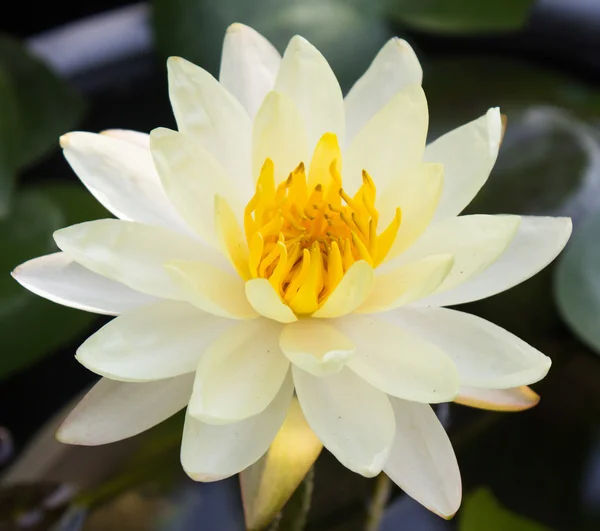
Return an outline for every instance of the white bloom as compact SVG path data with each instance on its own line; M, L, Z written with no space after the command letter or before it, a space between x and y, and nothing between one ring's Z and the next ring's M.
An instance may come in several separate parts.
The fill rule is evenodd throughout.
M447 435L428 404L451 401L500 409L522 409L534 404L537 396L524 387L543 378L551 365L547 357L508 332L478 317L442 307L490 297L531 277L555 258L571 234L571 221L565 218L473 215L457 217L484 184L496 159L503 131L498 108L426 145L428 114L419 61L406 41L391 39L345 98L325 58L301 36L292 38L282 59L272 45L250 28L235 23L226 34L219 82L199 67L177 57L168 61L170 96L179 130L156 129L149 135L116 129L99 134L73 132L60 139L67 159L84 184L117 218L84 223L55 232L55 241L63 252L31 260L15 269L14 277L31 291L62 304L94 312L118 316L78 348L77 360L103 377L68 418L58 434L62 441L90 446L133 436L188 406L181 453L182 466L192 478L207 482L233 475L259 460L280 428L295 390L307 421L322 443L348 468L369 477L383 470L407 493L440 515L451 516L461 503L461 482L456 460Z

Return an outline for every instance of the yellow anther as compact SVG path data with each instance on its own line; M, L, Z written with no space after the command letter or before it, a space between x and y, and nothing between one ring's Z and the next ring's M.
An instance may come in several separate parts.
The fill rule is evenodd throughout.
M266 159L261 169L255 192L244 212L244 231L249 250L247 257L249 276L267 278L282 299L299 315L311 314L323 304L355 261L364 260L376 267L383 260L393 244L400 225L401 216L399 209L389 226L378 236L379 214L376 207L376 190L374 181L366 171L362 172L362 183L354 197L350 197L342 187L341 154L335 135L327 132L316 146L308 173L302 161L278 186L274 181L275 169L271 159Z

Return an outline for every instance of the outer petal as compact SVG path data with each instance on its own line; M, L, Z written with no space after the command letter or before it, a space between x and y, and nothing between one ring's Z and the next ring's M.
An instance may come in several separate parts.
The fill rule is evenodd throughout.
M252 142L252 175L256 181L258 177L262 166L268 157L273 161L275 172L275 182L278 183L282 181L302 162L306 163L309 159L308 139L305 124L298 108L290 97L281 93L273 91L268 93L259 110L253 123Z
M234 23L228 27L223 46L219 79L222 86L238 99L251 118L255 116L267 93L273 88L281 60L281 56L272 44L260 34L248 26L238 23Z
M226 172L239 190L244 199L251 196L252 190L251 176L249 172L252 124L248 115L242 106L213 76L203 69L181 58L171 57L168 62L169 93L179 131L193 137L199 145L206 149Z
M486 298L506 290L524 281L533 276L555 259L566 244L572 232L572 223L570 218L560 218L523 216L517 232L506 250L484 271L465 282L446 292L437 294L422 300L418 304L441 306L460 304Z
M452 361L441 349L418 336L389 322L370 316L347 316L334 324L356 344L356 351L353 357L348 363L348 367L372 385L393 396L419 402L434 403L450 401L456 397L460 383L458 372Z
M360 131L354 138L345 153L344 168L344 184L352 194L362 184L362 169L366 170L372 177L380 189L385 189L397 175L416 166L421 162L425 146L428 124L428 110L424 92L420 86L413 85L398 92Z
M430 510L446 519L452 517L460 506L462 491L460 472L452 446L442 425L429 405L395 399L391 399L396 419L396 434L393 447L384 469L385 473L401 488L409 495Z
M289 96L294 102L300 111L305 123L308 136L308 148L311 153L322 135L329 132L336 134L342 145L344 141L345 127L345 116L342 92L336 77L323 55L305 39L296 35L290 41L285 51L275 83L275 90Z
M101 132L101 134L128 142L146 150L150 150L150 139L148 134L136 131L131 130L117 129L109 129Z
M499 107L491 109L483 116L444 135L429 145L425 151L424 160L428 162L442 163L445 171L445 184L443 194L436 213L436 219L439 220L458 215L471 201L485 183L495 163L501 143L503 127Z
M111 315L117 315L154 301L152 297L133 290L124 285L92 272L75 262L68 255L59 252L30 260L20 265L12 272L12 276L23 286L37 295L44 297L54 302L67 306L96 313Z
M534 383L544 377L550 368L551 360L540 352L509 332L481 318L465 313L443 308L403 308L386 314L386 318L391 320L424 337L444 350L453 360L460 374L461 384L465 386L495 389L506 389Z
M346 96L344 101L346 113L346 142L350 141L375 114L390 101L397 92L410 85L421 85L423 73L417 57L409 44L404 40L394 37L384 45L362 77L357 81Z
M380 472L388 456L393 441L395 428L394 415L387 396L382 392L371 386L347 369L343 369L340 373L324 377L315 377L297 367L293 366L294 383L301 406L308 423L324 445L344 466L367 477L373 477Z
M54 237L58 247L83 266L96 273L125 284L130 287L147 294L165 298L184 299L181 290L173 281L163 266L167 262L175 259L196 261L207 261L214 265L226 264L218 254L198 241L162 228L117 220L107 219L78 224L55 232Z
M334 327L327 323L319 320L307 318L285 326L282 331L279 343L281 349L290 361L304 370L315 376L322 376L339 372L352 356L355 350L355 345L342 333Z
M235 422L260 413L270 404L279 390L288 372L289 362L278 346L281 327L265 318L237 324L212 342L201 359L197 369L194 390L189 406L189 414L201 421L213 424L219 424Z
M192 391L193 375L190 374L156 382L138 383L125 383L103 378L92 388L69 415L60 427L56 436L59 441L66 443L90 446L111 443L136 435L152 427L173 415L185 407Z
M204 262L179 261L175 260L164 265L176 284L180 286L185 300L202 310L219 316L234 319L251 319L258 316L249 303L246 297L244 283L242 279L234 273L230 273Z
M122 219L160 226L187 233L189 230L169 201L162 187L149 152L133 143L108 135L83 132L74 132L62 136L60 140L64 156L88 190L114 215Z
M219 318L198 310L189 304L169 301L162 301L132 311L117 318L107 324L85 341L78 349L76 357L80 363L96 373L117 380L138 382L168 378L195 371L199 360L210 343L235 322Z
M489 389L463 386L460 390L460 394L454 401L459 404L476 408L488 410L509 412L526 410L533 407L539 403L540 396L528 387L524 386L508 389Z
M454 264L454 257L450 254L431 256L403 265L392 271L375 276L373 287L370 294L363 304L357 308L356 313L377 313L397 308L422 298L435 291L449 274Z
M216 194L225 197L236 213L243 214L243 207L237 191L233 188L231 180L221 165L194 137L164 128L152 130L151 137L152 154L164 188L170 199L182 217L203 240L217 246L214 221L214 207Z
M395 266L406 263L432 255L448 253L454 255L454 266L441 285L437 288L436 293L444 292L464 282L483 271L495 261L507 248L517 232L520 221L520 216L498 215L494 216L484 215L473 215L447 219L432 226L426 232L413 246L395 260L391 260L382 267L382 272L388 272Z
M206 424L187 414L181 449L181 460L183 468L190 477L197 481L215 481L234 475L257 461L268 449L284 420L293 395L293 383L289 374L275 398L263 412L242 421L223 425Z
M312 316L316 318L334 318L342 316L352 312L358 307L364 303L371 291L374 280L374 274L373 269L366 261L358 261L353 264L344 275L340 282L325 302Z

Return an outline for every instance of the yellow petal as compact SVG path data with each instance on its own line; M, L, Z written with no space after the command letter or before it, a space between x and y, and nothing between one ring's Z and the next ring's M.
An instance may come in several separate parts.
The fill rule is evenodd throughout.
M454 399L454 402L463 405L486 410L511 412L522 411L533 407L539 403L540 396L527 386L516 387L518 388L506 389L487 389L471 387L461 387L458 397Z
M346 273L338 285L320 309L311 315L316 318L332 318L339 317L352 312L365 301L372 289L374 278L374 272L372 267L365 261L359 261L354 263Z
M275 171L275 182L278 183L287 178L289 174L299 163L308 160L308 142L304 123L301 114L292 100L287 95L272 91L266 97L257 114L253 125L252 148L252 174L255 179L259 176L261 168L267 158L273 160Z
M234 213L227 201L222 197L218 195L215 198L215 228L220 245L223 252L228 257L242 279L247 280L250 278L250 274L248 265L249 261L249 253L248 246Z
M442 194L444 183L444 173L442 164L425 163L398 174L387 187L383 189L378 201L381 227L390 223L395 214L396 208L400 208L402 216L400 227L390 250L385 257L386 262L408 249L425 231L432 221Z
M375 276L373 288L369 296L362 305L357 308L356 313L372 313L381 312L397 308L424 297L434 292L445 279L453 267L454 259L451 254L445 254L431 256L399 267L393 271Z
M260 278L256 278L246 282L245 286L246 294L248 300L252 306L260 315L284 323L290 323L296 321L297 319L293 311L285 304L281 300L279 296L267 279Z
M306 371L316 376L322 376L339 372L355 352L355 344L340 331L323 321L307 318L288 325L284 327L280 337L280 347L289 360Z
M249 530L264 529L280 511L301 482L321 452L322 445L308 425L299 405L297 397L293 397L285 420L268 451L261 459L240 473L240 480L246 525Z

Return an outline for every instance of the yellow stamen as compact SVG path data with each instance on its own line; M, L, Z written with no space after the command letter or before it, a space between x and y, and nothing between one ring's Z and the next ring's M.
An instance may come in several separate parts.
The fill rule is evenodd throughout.
M390 250L400 226L401 217L399 208L390 225L378 235L379 214L376 208L376 189L374 181L365 170L362 174L362 184L354 196L350 197L342 187L341 156L335 135L328 133L321 138L315 149L308 176L302 161L283 182L274 182L275 169L272 160L266 158L257 181L255 193L244 210L244 231L249 250L247 270L251 278L267 278L282 300L298 315L310 315L322 306L351 266L358 260L364 260L374 267L380 264Z

